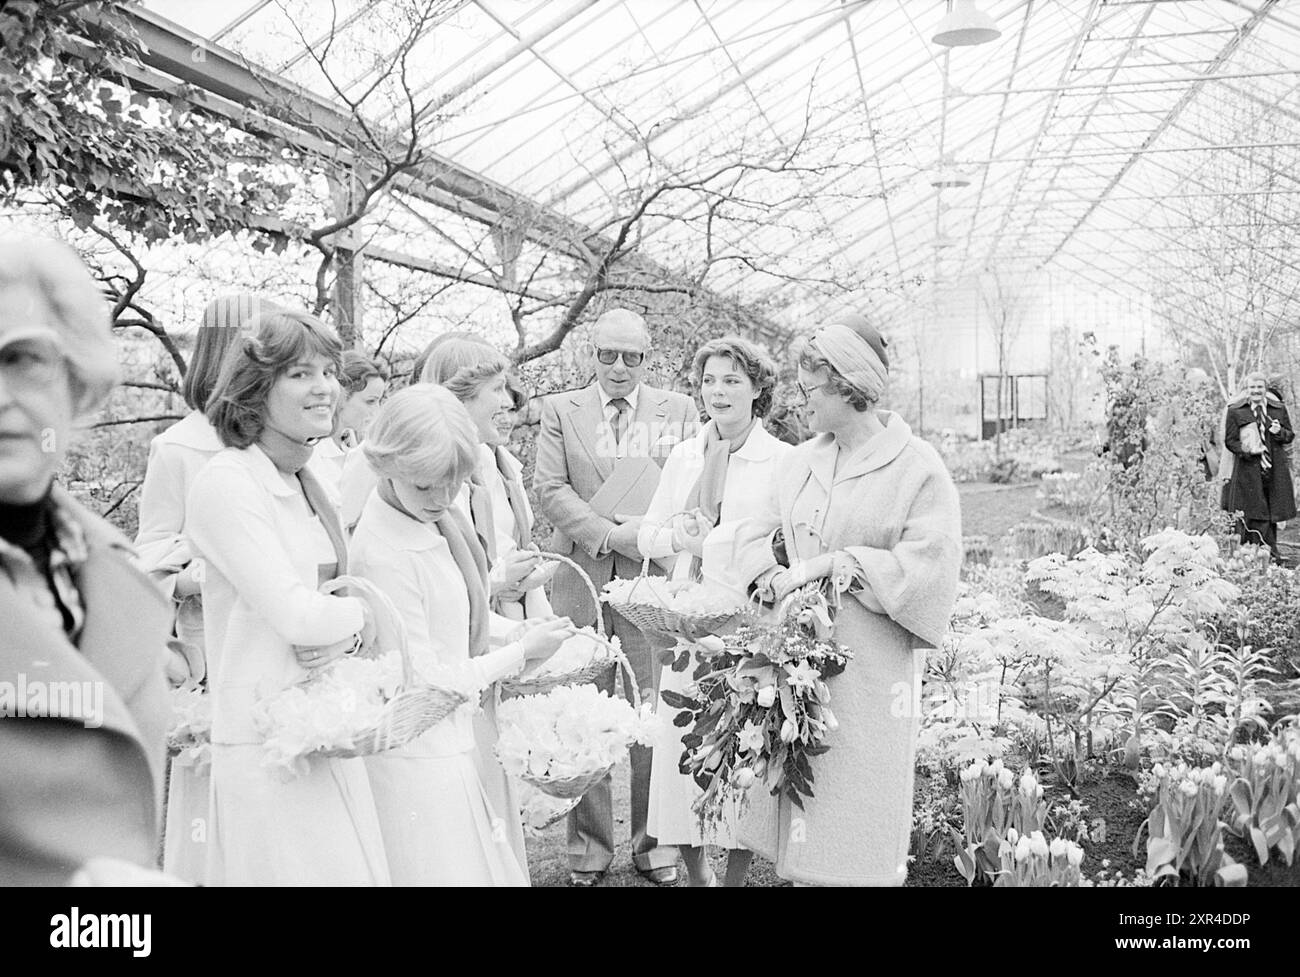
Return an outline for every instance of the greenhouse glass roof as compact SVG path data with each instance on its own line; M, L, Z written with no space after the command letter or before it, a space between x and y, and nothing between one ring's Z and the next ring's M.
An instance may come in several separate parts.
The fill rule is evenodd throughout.
M1300 264L1293 240L1300 213L1300 9L1270 0L981 0L1002 33L994 43L946 48L929 37L948 6L938 0L336 0L261 0L251 3L147 0L144 11L341 106L366 95L378 127L410 108L428 123L428 150L531 201L536 208L605 234L646 187L666 186L639 226L641 252L664 266L703 271L706 286L745 302L828 310L869 292L880 303L908 301L929 284L1000 268L1041 268L1077 276L1100 288L1139 286L1197 304L1227 290L1281 318L1294 314ZM392 247L422 248L431 214L410 201L393 206ZM420 38L406 53L405 87L387 71L414 22ZM938 174L953 171L966 186L937 187ZM444 234L469 233L440 221Z

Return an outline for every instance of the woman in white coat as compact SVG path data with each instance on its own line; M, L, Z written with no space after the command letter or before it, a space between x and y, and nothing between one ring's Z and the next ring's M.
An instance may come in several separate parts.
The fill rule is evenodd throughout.
M139 503L139 525L135 543L141 566L175 604L175 636L182 642L191 665L188 683L199 683L205 678L203 616L200 586L202 563L195 560L185 535L185 503L196 473L224 447L203 411L229 351L235 350L259 312L279 308L275 304L247 292L219 297L205 306L181 392L192 412L152 440ZM207 855L204 828L208 821L209 779L207 769L173 763L168 782L163 869L169 874L197 884L203 883Z
M456 501L470 519L487 555L490 568L489 588L494 612L513 621L552 614L543 586L549 575L539 569L540 558L531 540L533 515L522 480L522 466L506 448L513 422L514 399L508 387L509 361L498 350L478 337L453 334L433 343L423 367L422 382L441 385L452 392L466 408L476 428L478 463Z
M206 568L202 584L212 703L212 779L208 874L209 884L387 885L389 877L379 824L363 760L316 757L305 775L284 782L262 765L261 739L254 719L257 704L316 669L360 648L374 630L367 607L356 598L320 594L320 584L346 571L346 545L331 497L307 466L315 440L329 436L339 393L340 344L322 322L305 314L282 312L259 316L254 333L227 362L206 412L225 446L196 477L186 507L186 533Z
M827 577L843 601L834 619L833 637L856 652L845 671L829 683L838 728L827 734L828 753L817 758L816 793L799 812L787 798L773 799L757 784L738 832L741 842L774 861L779 875L803 884L900 886L906 878L913 800L914 761L919 717L910 704L919 701L926 649L940 644L954 605L962 551L959 502L955 486L933 447L915 436L900 416L876 409L889 373L884 341L864 317L848 314L815 331L798 357L798 374L811 428L820 435L792 450L782 464L765 512L745 523L719 529L718 565L738 583L753 582L776 602L804 583Z
M638 549L654 559L675 556L671 578L717 580L709 559L701 562L709 535L720 522L744 519L762 510L771 484L789 447L766 431L761 420L771 407L776 371L769 357L754 345L735 336L708 341L694 354L693 374L710 420L697 436L678 445L670 454L638 535ZM690 777L679 772L678 763L684 749L681 738L690 731L663 722L653 750L647 830L662 845L679 845L692 886L715 884L703 845L716 844L730 849L725 880L727 886L742 886L752 855L735 840L734 823L723 823L706 837L691 806L701 791ZM681 672L666 668L661 672L661 689L681 692L690 681L695 662Z
M380 479L354 531L349 554L351 571L372 581L393 600L405 623L416 671L433 683L478 690L520 670L527 661L548 658L573 631L568 619L552 619L527 629L517 640L489 652L486 563L470 525L452 502L477 463L477 432L463 405L444 388L420 384L398 393L381 408L362 450ZM502 809L485 786L478 767L473 715L478 706L477 698L412 742L366 759L394 885L528 885L527 862L509 841L522 832L518 809ZM490 752L493 743L477 744Z

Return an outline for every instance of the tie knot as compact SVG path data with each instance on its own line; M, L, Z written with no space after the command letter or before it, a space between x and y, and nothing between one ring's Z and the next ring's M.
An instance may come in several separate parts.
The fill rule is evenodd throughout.
M620 397L610 400L610 406L615 408L620 413L627 411L630 407L630 402L625 398Z

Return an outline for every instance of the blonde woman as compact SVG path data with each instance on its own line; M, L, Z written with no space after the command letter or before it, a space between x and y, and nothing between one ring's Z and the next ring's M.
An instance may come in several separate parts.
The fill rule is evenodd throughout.
M527 628L518 640L488 651L487 563L473 531L453 501L478 462L478 432L466 409L447 389L420 384L400 392L381 408L362 449L379 479L355 529L350 548L351 571L372 581L393 600L404 620L417 670L434 682L444 679L482 689L522 668L526 662L548 658L573 631L568 619L553 619ZM517 808L503 808L487 790L477 761L494 743L475 743L474 701L407 746L366 759L394 884L528 885L527 864L509 840L523 833Z

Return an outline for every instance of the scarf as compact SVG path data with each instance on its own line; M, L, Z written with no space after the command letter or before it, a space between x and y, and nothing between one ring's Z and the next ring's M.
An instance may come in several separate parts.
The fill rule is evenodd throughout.
M888 376L888 368L868 341L848 326L839 324L833 324L820 328L813 337L816 348L843 377L874 400L879 398L885 387Z
M491 564L499 558L490 482L491 475L483 472L481 468L475 471L470 480L470 511L474 528ZM520 549L527 549L531 544L531 522L522 486L517 480L511 477L511 471L504 447L497 447L494 451L495 463L505 490L513 518L513 534L516 546Z
M303 467L296 473L309 504L318 517L329 539L337 560L336 576L341 576L347 573L347 542L342 527L339 515L331 499L317 478L308 467Z
M735 438L729 440L721 438L716 423L709 425L704 436L704 463L700 474L687 496L685 506L686 510L699 509L711 528L719 523L730 455L742 448L758 424L758 418L754 417L744 431ZM701 569L701 559L692 553L689 569L690 578L695 579Z
M453 559L465 581L469 604L469 653L472 658L487 652L489 616L487 583L488 565L485 555L464 515L453 505L448 507L435 523L448 546Z

